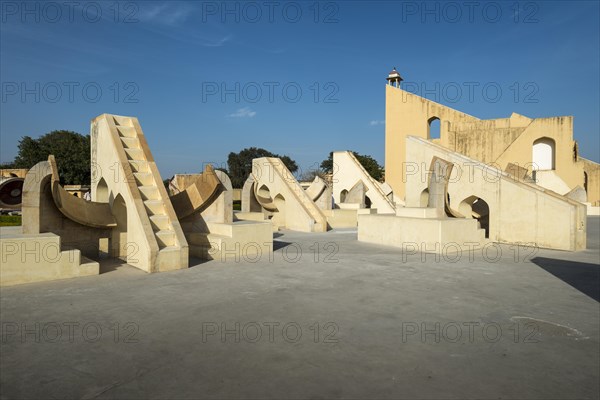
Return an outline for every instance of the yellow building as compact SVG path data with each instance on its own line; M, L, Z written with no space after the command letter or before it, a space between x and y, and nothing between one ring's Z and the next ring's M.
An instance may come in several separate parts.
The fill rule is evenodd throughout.
M0 177L3 178L12 178L16 177L21 178L25 178L26 175L28 171L28 169L0 169Z
M402 79L395 69L389 75L386 91L385 158L386 181L393 189L396 201L403 201L406 195L405 186L407 174L412 174L421 167L406 161L406 136L416 136L430 140L449 149L503 170L510 170L509 165L526 168L537 184L563 195L579 186L587 191L587 202L600 207L600 164L580 157L578 153L577 143L573 138L573 116L541 118L531 118L515 113L507 118L483 120L403 90L400 86ZM439 119L439 137L432 137L431 124Z

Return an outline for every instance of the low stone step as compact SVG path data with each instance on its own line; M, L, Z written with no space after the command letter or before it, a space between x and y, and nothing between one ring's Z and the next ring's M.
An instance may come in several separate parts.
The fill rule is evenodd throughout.
M180 251L180 247L178 246L167 246L160 249L159 250L160 253L173 252L178 252Z
M131 160L145 160L145 158L142 150L138 148L124 148L126 154L128 159Z
M137 135L135 130L136 129L131 126L117 126L117 130L120 136L123 137L136 137Z
M134 173L135 172L149 172L149 168L148 163L146 160L129 160L129 162Z
M210 233L218 235L228 236L231 237L233 232L233 224L207 222L207 226Z
M162 200L145 200L144 203L150 215L164 215L166 216L164 205Z
M185 235L187 240L189 244L191 244L199 246L203 246L209 243L209 238L207 237L211 234L208 233L200 232L193 232ZM212 235L217 237L220 235ZM223 240L226 237L222 236Z
M121 140L125 148L130 148L139 149L140 145L139 141L137 137L120 137Z
M171 230L160 230L162 231L155 232L155 235L160 248L162 248L170 246L175 246L176 242L175 232Z
M154 231L166 230L170 228L170 223L169 219L167 215L158 214L156 215L151 215L150 218L151 223Z
M125 126L133 126L131 117L126 116L112 115L114 121L116 125Z
M143 200L156 200L160 199L160 195L158 189L155 185L150 185L146 186L139 186L138 188L140 191Z
M134 172L134 176L139 187L140 186L154 186L154 181L152 173L148 172Z
M99 274L99 263L81 255L80 258L79 272L80 276L96 275Z

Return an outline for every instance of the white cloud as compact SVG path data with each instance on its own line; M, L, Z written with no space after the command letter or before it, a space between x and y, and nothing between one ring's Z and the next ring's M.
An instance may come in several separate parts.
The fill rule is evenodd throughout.
M179 2L173 2L171 3L167 2L159 4L151 3L146 3L141 6L138 15L140 20L148 22L150 21L171 26L175 26L184 22L194 10L190 5Z
M249 108L250 107L239 108L236 112L228 115L230 117L237 117L235 118L244 117L254 117L257 113Z
M371 120L370 123L371 126L384 125L385 123L385 121L383 120Z
M141 27L156 34L162 35L170 39L179 41L184 43L208 47L220 47L231 41L233 36L217 25L212 26L186 23L192 20L192 17L199 12L198 7L185 2L174 1L161 3L149 2L141 2L139 11L135 16L139 21L144 22Z

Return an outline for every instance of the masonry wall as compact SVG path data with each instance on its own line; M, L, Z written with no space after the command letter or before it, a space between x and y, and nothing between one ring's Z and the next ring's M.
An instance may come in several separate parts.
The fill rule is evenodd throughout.
M440 120L440 138L437 142L444 146L448 146L448 121L459 122L474 122L480 120L474 117L392 86L387 84L386 91L385 159L386 182L393 188L395 198L404 199L405 195L405 183L403 177L404 170L411 167L405 165L406 143L406 137L410 135L429 139L429 121L436 118Z
M596 205L600 200L600 178L597 163L577 157L576 143L573 139L573 116L563 116L533 119L514 113L508 118L481 120L398 88L388 85L386 89L386 182L393 188L395 197L403 199L406 194L405 181L413 166L405 163L406 137L410 135L431 140L429 133L429 121L436 118L440 120L440 139L432 139L432 142L484 163L493 165L504 171L510 162L530 170L537 168L533 163L533 146L535 141L542 138L548 138L554 141L555 175L571 189L577 186L584 187L584 172L587 172L588 201Z

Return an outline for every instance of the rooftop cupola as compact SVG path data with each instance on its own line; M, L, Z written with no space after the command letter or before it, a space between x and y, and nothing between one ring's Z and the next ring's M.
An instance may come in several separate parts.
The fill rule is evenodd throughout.
M389 73L387 78L386 79L388 82L388 84L398 88L400 88L400 83L403 79L402 78L398 72L395 67L394 67L392 71Z

